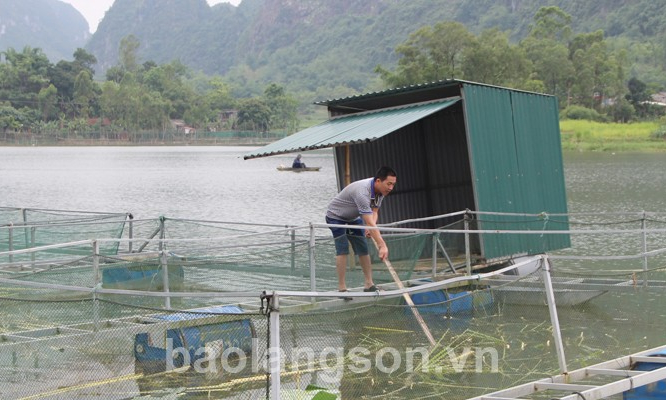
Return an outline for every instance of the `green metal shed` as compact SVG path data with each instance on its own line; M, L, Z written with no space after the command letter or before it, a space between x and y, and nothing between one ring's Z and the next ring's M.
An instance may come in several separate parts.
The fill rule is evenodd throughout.
M447 80L315 103L328 107L330 119L323 123L301 131L246 155L245 159L323 148L333 148L339 190L351 181L372 176L380 165L390 165L398 174L398 186L381 208L380 223L392 222L469 210L480 212L474 222L479 230L568 230L566 195L560 139L557 99L552 96L459 80ZM487 261L526 254L535 254L570 247L570 237L565 234L534 235L530 234L501 235L486 233L473 237L472 249L482 259ZM441 221L420 223L418 227L437 228L444 226ZM520 214L540 214L536 218Z

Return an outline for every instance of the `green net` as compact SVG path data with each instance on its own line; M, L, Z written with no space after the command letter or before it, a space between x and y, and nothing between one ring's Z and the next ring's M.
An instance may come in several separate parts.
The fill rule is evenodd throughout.
M0 208L0 252L28 249L56 244L76 242L99 238L118 238L122 237L129 214L122 214L32 209ZM6 257L8 262L17 262L16 269L21 269L26 261L31 263L30 268L63 260L67 262L71 261L72 256L93 254L91 244L82 244L74 246L55 247L37 252L13 254ZM110 241L99 244L99 254L110 255L116 254L119 249L120 241Z
M362 293L363 276L358 258L350 256L346 275L352 301L340 297L337 291L334 242L327 227L261 225L175 219L129 220L116 216L93 221L60 221L36 226L35 241L10 253L8 224L2 227L0 266L0 372L3 382L0 393L2 399L217 398L253 399L271 396L271 379L279 373L281 398L308 399L315 398L464 399L560 373L554 329L546 299L543 263L535 263L528 272L459 280L465 271L466 240L459 221L438 230L384 233L399 281L412 292L409 306L388 268L371 248L373 279L384 290L367 295ZM566 365L573 370L663 344L663 293L666 288L664 239L666 222L657 217L603 220L597 216L571 218L573 248L548 254ZM272 342L280 345L282 365L269 374ZM276 290L277 295L279 307L273 310L267 302ZM518 258L497 263L495 269L519 262ZM25 238L24 227L13 225L15 235ZM553 398L559 395L547 392L530 398ZM472 249L470 263L479 259ZM488 265L474 273L491 271ZM431 345L426 330L436 340Z

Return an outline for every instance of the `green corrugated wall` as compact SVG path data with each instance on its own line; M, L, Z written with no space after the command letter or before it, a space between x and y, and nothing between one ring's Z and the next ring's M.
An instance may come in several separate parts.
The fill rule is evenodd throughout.
M479 229L516 230L569 230L567 217L549 215L567 213L566 195L559 129L557 98L551 96L515 91L500 88L464 84L463 91L472 176L477 211L528 214L544 213L538 217L502 216L479 216ZM558 234L517 234L510 237L488 233L480 237L483 256L488 260L509 255L534 254L570 247L570 235Z

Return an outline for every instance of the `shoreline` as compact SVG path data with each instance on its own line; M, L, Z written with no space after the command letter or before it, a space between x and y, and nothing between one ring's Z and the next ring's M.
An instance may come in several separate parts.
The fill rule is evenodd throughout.
M666 152L666 137L655 136L654 132L658 130L660 126L658 122L644 122L623 124L611 123L599 123L591 121L573 120L561 120L560 125L560 142L562 151L592 152L639 153L659 153ZM216 137L170 138L166 140L131 140L125 137L121 139L73 138L52 138L48 139L36 135L26 137L0 138L0 147L102 147L106 146L125 147L156 146L156 147L183 146L263 146L273 143L280 139L273 137Z
M45 141L25 141L17 142L0 141L0 147L107 147L142 147L151 146L160 147L193 146L263 146L274 142L265 139L255 138L233 140L213 139L192 140L182 141L156 141L134 142L124 140L84 139L75 140Z

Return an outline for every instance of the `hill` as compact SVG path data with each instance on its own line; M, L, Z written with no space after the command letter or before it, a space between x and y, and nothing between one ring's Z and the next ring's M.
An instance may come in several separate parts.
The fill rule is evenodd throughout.
M209 75L222 75L235 84L246 95L260 93L269 82L283 84L303 99L344 96L358 92L378 89L382 86L373 70L378 64L391 69L397 61L394 49L419 28L436 22L454 20L462 23L475 35L494 26L508 33L515 43L525 37L539 8L548 5L557 6L572 16L571 26L576 33L604 30L610 46L626 49L631 69L630 74L656 87L666 87L666 19L666 2L647 0L296 0L244 0L236 7L224 2L210 7L205 0L116 0L92 37L87 37L88 27L82 16L69 5L56 0L0 0L0 51L10 46L20 50L24 45L42 48L54 63L61 59L70 59L76 47L84 47L98 59L95 69L99 78L111 67L118 64L119 43L124 36L133 35L139 40L138 62L154 61L159 64L179 60L193 70Z
M141 43L139 54L143 60L164 63L177 59L193 69L209 74L224 75L250 86L249 77L261 87L270 81L285 84L292 89L318 93L320 97L376 88L376 75L373 71L377 64L390 67L396 62L395 47L420 27L452 19L462 23L474 34L495 27L508 32L515 43L526 36L538 8L548 5L557 6L572 16L571 26L575 32L588 32L601 29L620 46L639 51L632 43L646 45L652 41L664 43L666 22L660 17L666 14L666 2L646 0L309 0L244 0L236 7L224 3L211 7L203 0L116 0L86 47L100 61L96 69L101 72L116 64L118 59L118 44L123 37L133 33ZM644 66L646 54L629 54L630 59L637 64L635 72L652 76L647 81L659 80L650 66Z
M91 37L88 24L84 17L71 5L57 0L0 0L0 52L10 47L20 51L26 46L34 48L39 48L54 62L61 60L71 60L76 48L83 48Z

